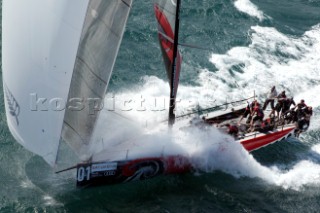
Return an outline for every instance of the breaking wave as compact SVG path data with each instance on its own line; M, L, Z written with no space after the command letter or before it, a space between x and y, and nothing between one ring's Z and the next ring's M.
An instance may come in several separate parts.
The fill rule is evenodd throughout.
M266 17L261 10L259 10L257 6L253 4L250 0L236 0L234 3L235 6L238 10L251 16L254 17L258 18L260 21L264 20Z
M233 85L232 93L239 95L243 94L247 97L250 92L252 95L252 90L267 92L273 85L277 85L278 92L285 89L289 94L294 95L297 100L303 96L307 103L315 107L319 105L314 98L319 91L320 73L320 25L317 25L307 32L300 38L287 36L279 32L275 28L267 27L255 26L251 28L251 37L252 43L247 47L237 47L233 48L223 55L216 54L212 54L210 61L218 68L218 72L214 73L207 71L201 72L200 79L213 78L221 80L214 82L216 87L224 87L226 81ZM227 79L233 79L235 82L231 82Z
M251 154L244 150L244 148L238 143L230 139L225 141L225 136L220 134L216 134L207 140L201 140L202 145L198 145L199 149L193 153L192 158L193 165L201 171L212 172L219 170L232 175L237 178L246 177L263 179L267 183L283 187L285 189L301 190L304 186L319 185L320 183L320 164L309 160L301 160L289 169L281 169L281 165L275 165L270 167L264 166L255 160ZM315 144L311 149L315 154L320 155L320 146ZM210 143L214 137L215 139L220 138L219 146L215 146Z

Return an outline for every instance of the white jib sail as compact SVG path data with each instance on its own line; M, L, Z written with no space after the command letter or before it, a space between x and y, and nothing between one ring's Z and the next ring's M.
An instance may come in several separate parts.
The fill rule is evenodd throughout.
M3 42L2 56L3 68L3 82L8 125L12 133L16 140L29 150L43 157L49 164L53 165L56 157L61 131L64 114L64 107L55 104L62 104L67 98L75 60L83 24L88 4L88 0L29 0L3 0Z
M91 9L101 4L101 0L12 0L3 0L2 31L3 35L2 46L3 83L8 127L17 141L29 150L41 156L51 165L55 163L65 117L69 101L68 97L72 97L73 78L77 77L77 64L82 52L88 54L82 58L86 63L93 62L98 62L97 67L107 67L100 61L92 61L90 56L100 51L91 52L81 51L81 45L86 47L86 40L83 39L88 27L95 27L99 25L86 25L92 20L99 18L99 14ZM82 131L78 126L85 125L87 129L94 128L95 119L91 119L88 124L73 122L73 128ZM128 8L132 1L111 0L106 2L124 4ZM87 77L81 78L76 85L91 80L91 76L87 75ZM115 56L104 59L110 62L108 66L113 67ZM102 29L91 29L91 34L85 35L88 37ZM110 9L108 14L104 14L106 19L115 17L110 15ZM79 97L92 98L85 93ZM106 47L103 40L100 40L102 47ZM116 49L118 51L119 44L115 43ZM107 74L106 83L111 75ZM76 118L71 116L71 122ZM70 142L71 147L76 143ZM98 82L92 81L91 85ZM93 131L87 131L89 135ZM72 147L75 151L78 147ZM118 42L121 41L122 33ZM91 136L86 134L87 139Z

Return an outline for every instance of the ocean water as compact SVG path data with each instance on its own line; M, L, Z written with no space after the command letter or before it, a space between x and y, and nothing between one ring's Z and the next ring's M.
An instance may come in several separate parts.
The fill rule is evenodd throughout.
M114 117L103 110L96 134L114 140L131 140L138 133L148 133L148 140L157 143L175 137L182 145L182 151L190 155L198 171L183 175L164 176L141 182L93 188L82 190L76 189L74 177L67 174L55 175L53 170L47 166L41 158L27 151L13 139L6 124L4 109L3 92L0 92L0 212L318 212L320 207L320 103L318 99L320 90L320 0L204 0L198 1L186 0L182 1L180 37L181 42L205 47L209 50L203 50L181 47L183 58L181 81L178 92L177 114L183 114L194 108L202 108L252 96L254 91L262 99L271 86L276 85L279 91L284 90L297 101L304 97L307 104L314 106L314 113L310 129L297 140L293 138L283 142L273 144L249 154L238 144L228 137L214 130L204 133L197 129L193 129L167 134L155 122L166 118L167 112L163 110L151 110L153 100L160 102L168 96L169 90L157 38L157 27L153 12L153 1L134 0L127 27L106 96L115 97L120 101L129 97L134 101L146 100L146 111L139 111L134 104L131 110L118 112L123 116L135 121L119 122L122 126L121 131L110 131L107 120ZM149 151L138 145L138 150ZM189 146L196 141L197 147ZM116 116L115 120L122 120Z

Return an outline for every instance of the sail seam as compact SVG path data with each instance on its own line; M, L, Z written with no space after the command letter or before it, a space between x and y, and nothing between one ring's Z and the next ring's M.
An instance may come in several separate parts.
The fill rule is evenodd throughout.
M86 144L84 140L78 132L68 123L64 120L64 123L76 133L83 142L85 144Z
M88 87L92 93L96 95L98 97L102 99L103 97L98 94L92 89L91 88L88 83L87 84L86 77L85 79L81 73L79 73L79 74L83 80L83 82L87 85L87 89ZM92 72L92 70L91 72L89 66L88 69L90 72L91 74ZM100 78L95 75L93 76L96 76L99 80ZM103 80L101 81L104 83L105 83Z
M121 33L119 34L113 30L112 31L113 21L111 24L107 24L103 18L100 18L98 15L97 20L98 20L102 22L105 26L107 30L116 36L119 37L121 36ZM90 9L96 9L94 8L93 8L90 6L89 5ZM129 5L124 2L122 3L126 4L127 6ZM130 6L129 7L130 9Z
M78 56L77 58L83 63L94 76L106 84L108 84L105 80L100 77L95 73L93 71L89 66L82 58Z

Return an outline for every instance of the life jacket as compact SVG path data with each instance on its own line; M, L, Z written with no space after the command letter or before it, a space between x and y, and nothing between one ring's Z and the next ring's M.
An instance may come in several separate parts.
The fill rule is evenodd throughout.
M230 125L229 130L229 134L235 133L239 133L237 132L239 131L237 126L233 125Z
M245 109L247 111L251 109L252 107L253 109L253 102L250 104L248 103Z
M291 99L287 99L285 102L285 108L289 109L292 104L295 105L295 102Z
M297 107L301 109L307 106L305 103L300 103L296 105L299 106Z
M254 107L254 111L257 112L257 116L262 117L264 116L264 114L261 108L257 107Z
M279 98L278 101L278 103L282 104L285 103L287 97L285 96L287 95L284 95L280 94L280 96L279 94L277 98Z

